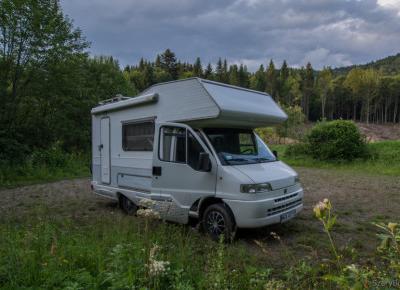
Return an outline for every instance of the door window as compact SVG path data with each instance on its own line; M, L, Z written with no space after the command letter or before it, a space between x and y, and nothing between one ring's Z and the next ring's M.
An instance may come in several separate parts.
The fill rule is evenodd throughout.
M205 152L202 146L192 134L191 132L188 132L188 165L192 167L193 169L198 170L200 166L200 154L201 152Z
M165 126L161 128L160 141L160 147L159 154L160 160L171 162L186 163L186 130L183 128Z
M192 133L188 131L184 128L168 126L162 126L160 132L160 140L159 155L159 159L163 161L182 163L187 163L191 167L196 170L198 170L200 165L200 153L205 151L202 145L198 141Z

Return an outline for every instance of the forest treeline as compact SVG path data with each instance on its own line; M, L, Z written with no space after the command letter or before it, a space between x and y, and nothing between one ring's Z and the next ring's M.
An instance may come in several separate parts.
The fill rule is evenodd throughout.
M364 122L384 123L391 122L399 122L400 88L400 75L385 75L383 70L377 70L371 67L364 69L355 67L347 73L338 73L327 66L319 71L313 69L311 62L301 68L290 68L285 60L281 66L277 68L272 59L267 65L261 64L256 72L249 72L246 65L240 64L229 64L226 59L219 59L214 67L210 62L204 67L199 56L194 63L180 62L171 50L167 49L152 61L141 59L138 64L125 66L124 71L124 76L135 89L140 91L155 83L191 77L199 77L229 84L266 92L283 106L300 106L307 120L314 121L322 119L332 120L341 118Z
M303 68L290 68L286 62L277 68L272 60L267 64L262 64L256 72L250 72L245 65L230 64L224 59L220 58L217 63L204 65L199 57L192 63L179 61L172 50L168 49L156 56L154 60L141 60L137 63L121 69L117 61L110 56L91 57L87 51L90 45L81 32L62 11L59 0L1 0L0 8L0 162L20 162L34 150L57 146L67 151L90 151L90 109L100 101L118 94L133 96L154 83L196 76L230 84L267 92L284 106L300 106L308 120L345 118L368 122L399 122L400 79L398 75L387 76L381 70L355 68L346 74L338 74L326 67L321 71L315 71L310 63Z

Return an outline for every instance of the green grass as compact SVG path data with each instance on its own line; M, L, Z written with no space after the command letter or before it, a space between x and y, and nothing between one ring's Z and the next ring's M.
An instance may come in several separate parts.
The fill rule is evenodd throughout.
M0 188L9 188L32 184L50 182L65 179L69 179L82 177L86 177L90 175L89 166L90 162L88 156L80 154L64 154L61 164L54 164L43 162L36 164L28 160L22 164L15 165L0 164Z
M110 215L84 220L52 217L46 214L46 210L38 210L36 214L24 219L8 219L0 222L0 289L168 289L246 289L250 284L256 289L262 289L257 284L264 285L272 271L257 264L253 255L248 255L242 246L238 245L229 247L206 239L186 226L141 220L119 215L115 216ZM170 262L163 274L151 276L148 266L150 262L149 253L156 243L159 248L156 252L155 259ZM256 275L260 275L259 281L251 281Z
M372 155L372 157L366 160L356 160L351 162L343 161L323 161L317 160L305 155L301 155L294 157L285 156L285 151L288 145L272 145L270 146L272 150L277 150L279 158L283 161L292 166L318 168L342 170L378 175L388 175L395 176L400 175L400 141L384 141L380 142L371 143L367 145Z
M325 278L329 276L349 284L344 288L363 289L356 286L359 280L366 279L373 281L384 277L378 270L369 275L371 268L361 268L357 270L361 276L347 276L347 265L339 270L333 260L320 257L311 256L298 259L292 254L292 250L284 246L279 254L285 267L275 267L270 261L271 249L266 241L258 240L258 246L266 250L253 249L248 245L238 242L229 245L214 242L187 226L137 218L109 212L87 215L62 216L52 207L38 205L21 214L0 215L0 289L242 289L345 289L334 281ZM329 245L326 237L322 240L318 232L309 232L297 245L308 244L310 248L329 254ZM155 261L169 262L165 269L153 275L150 270L150 265ZM385 275L390 275L388 266L384 266L379 271L388 271ZM358 256L351 248L351 256ZM80 209L71 207L72 211Z

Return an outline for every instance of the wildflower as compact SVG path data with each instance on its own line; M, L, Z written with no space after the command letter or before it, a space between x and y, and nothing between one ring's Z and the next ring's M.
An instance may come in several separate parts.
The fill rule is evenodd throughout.
M150 250L149 256L149 260L147 266L149 269L149 275L154 277L157 276L162 275L168 271L169 271L169 267L170 263L169 261L156 260L156 254L160 247L156 244L154 244L152 248Z
M313 210L315 214L316 217L318 218L322 218L324 212L326 208L326 204L323 202L319 202L314 206Z
M398 226L398 224L396 223L389 222L387 226L391 231L392 232L394 232Z
M149 266L149 275L152 276L158 276L163 274L167 271L169 270L169 264L171 264L167 261L150 260L149 263L148 268Z
M156 211L152 209L139 209L137 212L137 216L142 217L156 219L160 219L160 214Z
M151 207L155 205L155 202L153 200L146 198L144 198L139 201L139 206L141 206L147 208Z
M157 244L154 244L152 248L150 250L149 258L152 259L154 259L157 251L158 251L159 247Z
M278 234L274 232L270 232L270 234L274 239L279 240L281 239L279 235Z

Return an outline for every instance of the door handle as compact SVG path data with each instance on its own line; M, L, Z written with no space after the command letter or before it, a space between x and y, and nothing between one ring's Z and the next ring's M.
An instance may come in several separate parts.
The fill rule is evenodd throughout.
M153 166L152 171L153 176L161 176L162 170L162 168L158 166Z
M100 152L103 148L103 144L99 144L101 145L98 145L98 149Z

